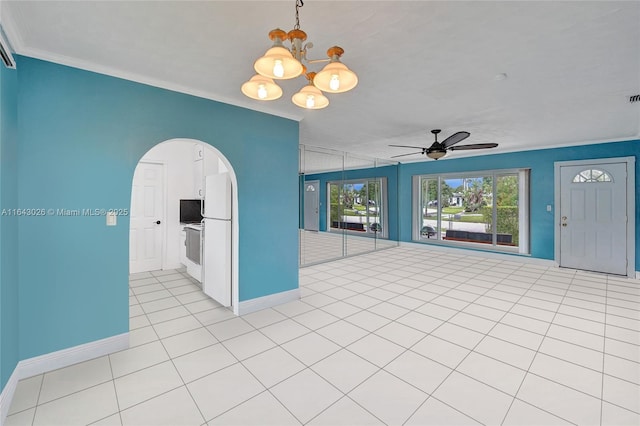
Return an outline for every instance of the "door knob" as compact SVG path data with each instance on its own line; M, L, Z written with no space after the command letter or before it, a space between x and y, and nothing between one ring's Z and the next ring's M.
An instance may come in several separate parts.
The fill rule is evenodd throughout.
M160 225L158 224L161 224L161 222L162 221L158 220L157 219L156 224Z

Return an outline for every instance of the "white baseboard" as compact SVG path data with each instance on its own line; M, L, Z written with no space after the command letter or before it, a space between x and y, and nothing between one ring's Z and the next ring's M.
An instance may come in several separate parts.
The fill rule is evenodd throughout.
M238 311L237 315L243 315L289 302L300 299L300 293L298 288L291 290L269 295L240 302L238 306Z
M17 384L19 380L58 369L120 351L129 348L129 332L114 336L31 358L19 361L7 383L0 394L0 426L3 424L9 409Z
M170 270L183 268L186 266L179 262L175 263L170 263L163 265L162 269L165 270Z
M5 386L0 394L0 426L3 425L10 408L17 385L19 380L18 375L18 369L16 368L11 375L8 380Z

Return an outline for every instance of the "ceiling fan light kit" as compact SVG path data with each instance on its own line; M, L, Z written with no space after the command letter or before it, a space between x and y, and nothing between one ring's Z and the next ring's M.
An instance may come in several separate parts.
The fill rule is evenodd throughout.
M444 150L433 150L429 151L429 149L425 154L430 158L436 160L437 160L445 156L446 155L446 151Z
M469 144L468 145L454 146L456 144L469 137L471 133L464 131L458 132L450 136L440 143L437 139L438 135L441 131L440 129L435 129L430 131L434 136L435 140L430 148L400 145L388 145L392 147L398 147L420 149L420 151L407 154L396 155L390 158L394 158L418 154L423 154L432 159L437 160L443 157L447 154L447 151L462 150L483 149L494 148L499 145L496 143Z
M310 60L306 57L307 49L314 47L312 43L303 44L307 38L306 33L300 29L299 18L299 8L303 6L303 0L296 0L296 23L293 30L286 32L278 28L270 31L269 38L275 43L265 54L254 62L254 68L257 74L248 81L243 84L241 90L248 97L258 100L273 100L279 98L282 94L282 89L272 80L282 80L295 78L304 74L310 83L292 97L292 102L299 107L310 109L320 109L328 106L329 100L323 95L322 91L329 93L342 93L353 89L358 83L357 75L341 62L340 58L345 51L337 45L328 49L327 54L329 59ZM323 62L330 62L318 73L311 72L306 73L307 68L302 62L310 63ZM290 40L291 48L285 47L283 43ZM277 87L280 91L280 95L276 96L277 90L273 86ZM259 77L267 79L261 81Z

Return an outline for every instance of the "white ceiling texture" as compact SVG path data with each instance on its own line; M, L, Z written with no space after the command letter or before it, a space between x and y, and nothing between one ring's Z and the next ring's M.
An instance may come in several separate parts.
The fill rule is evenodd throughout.
M239 87L254 74L252 63L271 46L267 32L278 27L288 31L295 25L295 0L269 1L2 1L0 18L10 43L17 53L187 93L300 121L300 143L381 158L409 152L388 144L427 146L432 142L431 128L443 129L440 140L462 129L472 133L465 143L497 142L499 147L490 151L455 151L446 158L639 138L640 132L640 102L630 103L629 96L640 94L640 1L533 1L339 1L305 0L300 12L300 25L314 46L307 56L312 59L326 58L326 49L336 44L346 49L342 61L359 75L359 85L348 93L328 95L331 103L327 109L310 111L294 106L289 98L307 82L303 77L282 82L284 97L266 103L245 98ZM426 160L422 155L399 158L404 162ZM311 65L317 72L324 64Z

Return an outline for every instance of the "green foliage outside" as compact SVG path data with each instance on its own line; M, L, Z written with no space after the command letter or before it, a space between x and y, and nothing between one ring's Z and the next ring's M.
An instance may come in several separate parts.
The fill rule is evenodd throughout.
M331 203L330 210L330 219L332 223L334 222L341 221L340 216L339 207L338 203Z
M462 222L485 223L485 232L493 233L492 218L492 209L495 204L497 211L497 234L512 234L512 243L518 244L518 230L519 178L515 173L495 176L495 195L494 192L494 176L482 176L463 178L464 184L452 189L443 178L440 188L440 206L438 210L438 180L430 178L421 179L421 186L424 217L435 217L441 213L443 230L448 222ZM462 207L448 205L453 194L462 194Z
M380 202L380 183L375 180L365 181L361 189L357 190L354 189L354 184L330 184L330 222L343 221L342 216L350 216L367 217L370 219L379 217L378 212L374 210L373 206L377 207ZM374 203L369 206L369 199Z
M330 187L330 218L331 222L340 221L340 208L339 201L340 201L339 186L331 184Z
M484 215L479 215L473 214L475 215L461 215L458 220L453 220L454 222L475 223L486 223L485 220Z
M449 206L451 207L445 207L441 209L442 213L445 214L456 214L460 213L465 209L462 207L453 207Z
M490 178L484 178L481 180L469 180L471 183L466 191L463 192L463 205L466 212L476 212L480 209L488 204L484 193L491 193L491 189L487 190L487 181L490 181Z
M496 210L497 212L497 234L508 234L512 235L512 243L516 245L518 244L519 231L518 220L518 206L497 206ZM481 210L487 233L493 233L492 212L492 207L483 207Z
M518 206L518 200L519 186L518 177L514 175L509 175L507 176L500 176L497 181L497 185L496 206Z

